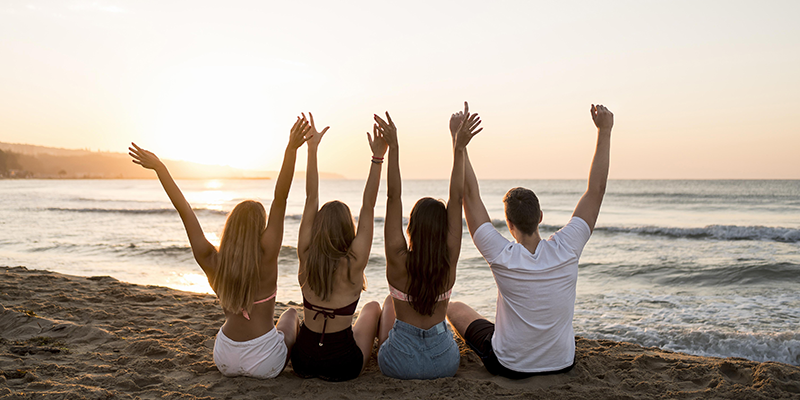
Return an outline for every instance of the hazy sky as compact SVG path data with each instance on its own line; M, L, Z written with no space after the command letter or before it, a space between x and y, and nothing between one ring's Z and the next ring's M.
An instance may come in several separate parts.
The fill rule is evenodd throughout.
M132 140L166 158L270 170L278 169L292 123L301 111L313 111L319 126L332 126L320 148L320 169L355 178L366 177L370 155L364 132L371 129L371 114L389 110L399 128L402 173L405 178L447 178L452 160L447 126L450 114L461 109L464 99L481 115L485 129L468 147L479 178L586 178L596 135L588 112L591 103L603 103L616 114L612 142L611 178L800 178L800 1L592 1L570 2L497 1L309 2L271 1L210 2L206 1L7 1L0 2L0 141L123 152ZM305 148L301 150L297 169L305 169Z

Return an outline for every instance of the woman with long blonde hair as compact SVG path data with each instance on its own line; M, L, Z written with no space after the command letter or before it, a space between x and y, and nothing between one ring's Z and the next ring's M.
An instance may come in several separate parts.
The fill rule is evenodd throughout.
M297 149L306 141L310 126L306 118L298 118L291 131L282 166L277 180L268 220L263 204L250 200L241 202L228 214L218 250L207 240L194 212L164 165L156 155L132 143L129 152L134 162L147 169L154 169L162 185L181 218L189 239L194 257L206 275L210 284L220 301L226 320L217 334L213 352L215 364L222 374L228 376L250 376L260 378L275 378L285 367L296 339L298 320L297 312L291 308L284 312L276 325L274 319L275 296L277 291L278 257L281 247L287 198L294 173Z
M402 229L401 179L399 165L399 148L396 129L387 112L387 120L377 119L389 148L386 218L384 227L385 231L386 273L390 294L384 302L378 337L379 342L378 365L384 375L400 379L433 379L455 375L460 362L460 354L451 330L445 318L451 291L456 279L456 266L460 250L462 234L462 200L463 196L466 146L482 128L478 128L480 120L476 114L469 115L466 103L464 113L454 114L450 122L453 139L453 163L449 186L449 198L447 203L428 197L416 201L408 220L408 245Z
M308 147L308 162L306 184L306 200L298 237L299 279L304 303L304 321L298 334L297 343L292 354L292 365L294 372L305 378L317 377L328 381L342 381L355 378L360 375L370 357L380 315L380 305L374 301L364 305L354 327L352 321L362 291L365 287L364 271L368 263L373 236L374 210L386 145L378 128L374 126L374 138L366 133L371 150L370 169L363 195L363 201L356 232L350 209L341 201L331 201L319 208L317 157L318 144L328 127L318 134L311 116L311 132Z

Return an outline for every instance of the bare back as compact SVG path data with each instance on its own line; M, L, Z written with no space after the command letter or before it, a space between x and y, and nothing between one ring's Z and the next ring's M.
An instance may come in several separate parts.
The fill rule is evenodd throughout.
M409 302L392 298L396 316L397 319L423 329L427 329L445 320L449 299L447 299L437 302L432 315L426 316L415 311ZM399 290L405 292L410 278L405 267L407 253L403 253L393 258L396 263L387 268L387 280L390 285ZM449 278L446 291L452 289L456 279L455 272L452 268Z
M328 299L324 301L317 295L307 282L305 274L299 276L302 283L301 289L304 299L316 306L331 309L337 309L345 307L359 300L364 282L363 270L351 255L349 264L350 274L350 279L348 279L348 260L344 257L339 260L334 276L332 291ZM310 330L322 334L325 318L321 315L315 318L318 312L304 307L304 323ZM326 333L342 331L352 325L353 316L338 315L334 318L329 319L325 328ZM302 271L308 271L308 268L301 268Z
M226 336L235 341L247 341L258 337L268 332L274 328L274 317L275 297L270 300L265 302L254 304L249 315L250 319L245 318L241 310L235 313L231 311L223 309L226 317L226 321L222 328ZM277 259L267 259L267 257L263 257L265 251L262 246L262 258L260 266L260 280L255 295L257 301L271 297L277 290L277 272L278 270ZM214 270L219 266L216 263Z

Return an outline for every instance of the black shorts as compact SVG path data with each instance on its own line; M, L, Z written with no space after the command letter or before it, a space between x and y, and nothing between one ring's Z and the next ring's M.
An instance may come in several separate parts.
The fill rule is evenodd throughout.
M324 344L320 346L321 334L312 331L302 324L296 342L291 351L291 357L292 367L295 373L304 378L312 378L316 377L328 381L344 381L356 378L360 375L364 361L362 352L354 340L352 327L333 333L328 332L324 334Z
M485 367L490 373L512 379L522 379L539 375L546 375L564 373L569 371L575 366L575 362L571 365L563 369L554 371L534 372L520 372L509 369L500 364L493 350L491 341L495 328L495 324L485 319L477 319L469 325L464 335L464 340L470 347L481 359Z

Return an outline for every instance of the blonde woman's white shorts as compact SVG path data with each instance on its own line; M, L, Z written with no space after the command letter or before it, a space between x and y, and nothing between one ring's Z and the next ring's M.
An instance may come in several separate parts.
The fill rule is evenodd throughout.
M273 378L279 375L285 366L288 352L284 340L284 333L274 328L265 334L254 339L242 342L234 341L227 337L220 328L216 338L213 353L214 362L221 373L226 376L247 376L259 378Z

